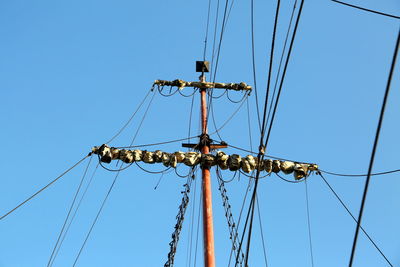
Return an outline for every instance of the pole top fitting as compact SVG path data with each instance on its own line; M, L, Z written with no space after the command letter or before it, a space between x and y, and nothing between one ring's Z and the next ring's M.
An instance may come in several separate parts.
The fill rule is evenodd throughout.
M202 73L209 72L209 61L196 61L196 72L200 72Z

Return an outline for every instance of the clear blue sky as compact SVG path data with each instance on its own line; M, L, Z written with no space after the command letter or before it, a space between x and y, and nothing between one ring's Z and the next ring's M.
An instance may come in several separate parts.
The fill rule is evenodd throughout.
M193 62L202 59L208 1L28 1L0 1L0 138L2 142L0 188L0 216L87 154L92 146L100 145L112 136L124 124L156 79L176 79L197 80ZM300 161L315 162L324 170L346 173L366 173L378 118L400 21L339 5L327 0L306 0L269 145L268 154ZM184 181L172 173L164 176L157 190L153 189L161 175L148 175L134 165L121 174L76 266L162 266L166 260ZM27 204L0 222L0 266L45 266L48 260L85 166L85 162ZM304 183L290 184L272 176L261 181L258 194L269 266L311 266L307 226ZM356 225L317 175L308 180L312 240L315 266L347 266ZM399 174L372 177L362 224L395 266L400 266ZM246 82L253 85L250 30L250 1L235 1L223 40L217 78L221 82ZM187 137L191 99L176 95L166 98L157 94L134 144L143 144ZM99 169L55 261L54 266L71 266L104 196L114 177L113 173ZM385 171L399 168L400 71L397 67L373 171ZM269 52L276 1L255 1L255 34L257 81L260 97L264 99ZM217 266L227 266L230 249L230 240L214 172L213 189ZM365 179L327 176L326 177L354 214L358 214ZM225 142L250 149L246 108L246 104L221 133ZM192 215L193 196L188 208L176 257L176 266L187 266L191 224L196 231L199 198L197 194L194 221ZM388 266L361 232L354 266ZM236 220L238 216L248 180L245 176L226 185ZM282 0L277 40L276 59L280 57L293 3ZM397 0L369 1L355 0L351 3L400 16L400 4ZM250 266L264 266L260 229L256 214L251 255ZM214 101L217 125L221 125L238 106L229 102L225 96ZM124 133L110 145L128 146L143 114L143 108ZM253 93L250 98L250 110L253 148L259 139ZM207 59L211 59L211 52L216 1L212 1L212 12ZM182 150L179 143L152 148L168 151ZM198 134L197 97L191 132ZM202 266L202 242L199 236L197 266ZM231 93L231 98L240 99L241 93ZM182 165L177 171L184 174L188 169ZM148 167L154 171L163 169L159 165ZM231 172L224 171L224 178L229 179ZM197 193L201 186L197 176ZM96 166L94 157L90 170ZM230 153L238 153L232 149L226 149ZM274 75L278 65L275 60Z

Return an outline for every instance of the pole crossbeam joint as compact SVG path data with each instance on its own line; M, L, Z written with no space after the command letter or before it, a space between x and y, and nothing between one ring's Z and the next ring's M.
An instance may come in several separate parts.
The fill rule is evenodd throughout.
M209 89L213 88L220 89L225 89L239 91L243 90L251 92L252 88L252 87L243 82L237 83L217 83L201 81L190 82L178 79L172 81L162 80L155 80L154 85L163 86L173 86L177 87L181 90L186 87L193 87L203 89Z

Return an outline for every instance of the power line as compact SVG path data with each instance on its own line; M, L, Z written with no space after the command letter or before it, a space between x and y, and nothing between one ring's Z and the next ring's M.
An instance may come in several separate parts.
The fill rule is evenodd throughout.
M320 171L318 174L322 179L328 187L338 200L347 212L352 218L356 224L358 223L357 219L355 217L339 196L325 178ZM394 266L392 264L373 240L363 227L360 224L360 228L366 236L378 251L383 257L390 266Z
M51 265L52 266L54 262L56 257L57 257L61 247L68 232L72 223L74 220L83 200L86 195L87 191L91 184L98 168L98 167L100 164L98 163L95 168L87 185L86 186L84 191L72 216L71 219L68 224L57 249L53 258Z
M377 11L361 7L354 5L339 1L335 0L331 0L331 1L344 5L358 9L369 12L377 14L382 15L393 18L398 19L400 19L400 17L398 16L393 15Z
M312 266L314 266L313 248L312 242L311 229L310 217L309 204L309 199L308 190L307 179L304 179L305 187L306 206L307 216L308 234L309 240L310 251L310 255Z
M400 44L400 32L399 30L396 44L394 53L391 65L388 79L382 105L379 119L372 151L368 169L368 173L365 184L359 215L352 248L349 265L351 267L353 263L355 252L358 236L359 231L361 223L366 198L369 184L370 180L375 157L376 150L378 145L379 138L384 116L387 101L390 90L391 82L396 63L397 56Z
M152 97L151 98L145 111L142 118L136 131L135 134L132 139L130 145L131 146L135 140L144 121L146 117L150 107L153 101L155 96L155 92L154 92Z
M278 92L273 111L267 135L265 142L265 147L267 147L269 139L273 124L277 108L278 102L279 104L280 95L282 90L282 86L286 75L287 68L291 54L299 23L304 3L304 0L302 0L300 4L298 15L296 20L292 37L289 47L289 48L284 67L278 90Z
M136 109L128 120L114 136L109 140L105 143L109 143L111 142L122 133L122 132L129 124L132 120L143 104L147 98L151 91L152 92L154 89L154 87L152 87L145 96L139 105L137 109Z
M255 95L256 108L258 123L260 131L262 131L262 129L260 117L259 105L257 89L256 69L255 61L255 57L254 30L254 0L251 0L251 39L252 61L253 79Z
M204 43L203 60L204 62L206 58L207 43L208 39L209 26L210 16L210 14L211 0L209 0L208 3L207 21L206 26L206 31Z
M331 172L319 169L322 173L324 173L337 176L348 177L363 177L369 175L367 174L346 174ZM373 176L384 175L393 173L398 172L400 172L400 169L396 169L396 170L387 171L383 172L373 173L370 175Z
M55 244L51 253L47 266L51 266L51 263L56 250L59 243L62 235L67 224L69 218L71 214L73 208L75 204L76 200L84 181L89 167L93 157L91 156L86 167L84 171L84 173L77 188L68 212L60 231Z
M282 54L280 60L276 76L274 86L274 88L271 99L273 100L275 97L277 87L278 83L279 76L281 71L281 68L286 49L287 43L289 36L291 27L297 4L297 0L296 0L293 6L292 14L291 15L288 28L287 30L283 48L282 50ZM266 122L267 121L268 123L272 109L272 105L270 105L268 112L267 118Z
M20 207L35 197L40 193L46 189L62 177L77 166L92 154L93 153L89 153L89 154L80 160L71 167L65 171L60 175L49 183L43 187L35 193L19 204L14 208L5 214L0 217L0 220L4 219L6 217L10 214L12 213Z
M114 187L116 181L120 173L121 172L117 172L115 177L112 183L109 188L107 193L98 211L94 220L91 225L87 234L74 261L73 266L75 266L86 244L95 225L96 224L99 217L111 192Z
M261 214L259 204L258 197L257 195L256 200L257 208L259 221L261 237L262 240L263 252L265 264L266 267L268 267L268 263L267 259L266 248L264 239L263 226L262 228Z

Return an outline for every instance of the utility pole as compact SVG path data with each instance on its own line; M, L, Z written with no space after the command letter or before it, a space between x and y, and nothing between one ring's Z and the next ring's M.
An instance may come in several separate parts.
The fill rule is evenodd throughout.
M210 171L209 167L203 166L202 169L202 184L203 214L204 258L204 263L205 267L215 267L214 240L213 222L212 207L212 201L211 178ZM201 145L201 154L210 154L210 144L208 136L207 117L207 101L206 99L207 95L205 87L200 89L201 103L201 115L202 131L200 143ZM198 67L200 67L202 73L200 77L200 82L206 82L204 73L208 67L204 61L203 66L197 66L201 63L197 63L196 67L198 72L199 71Z

